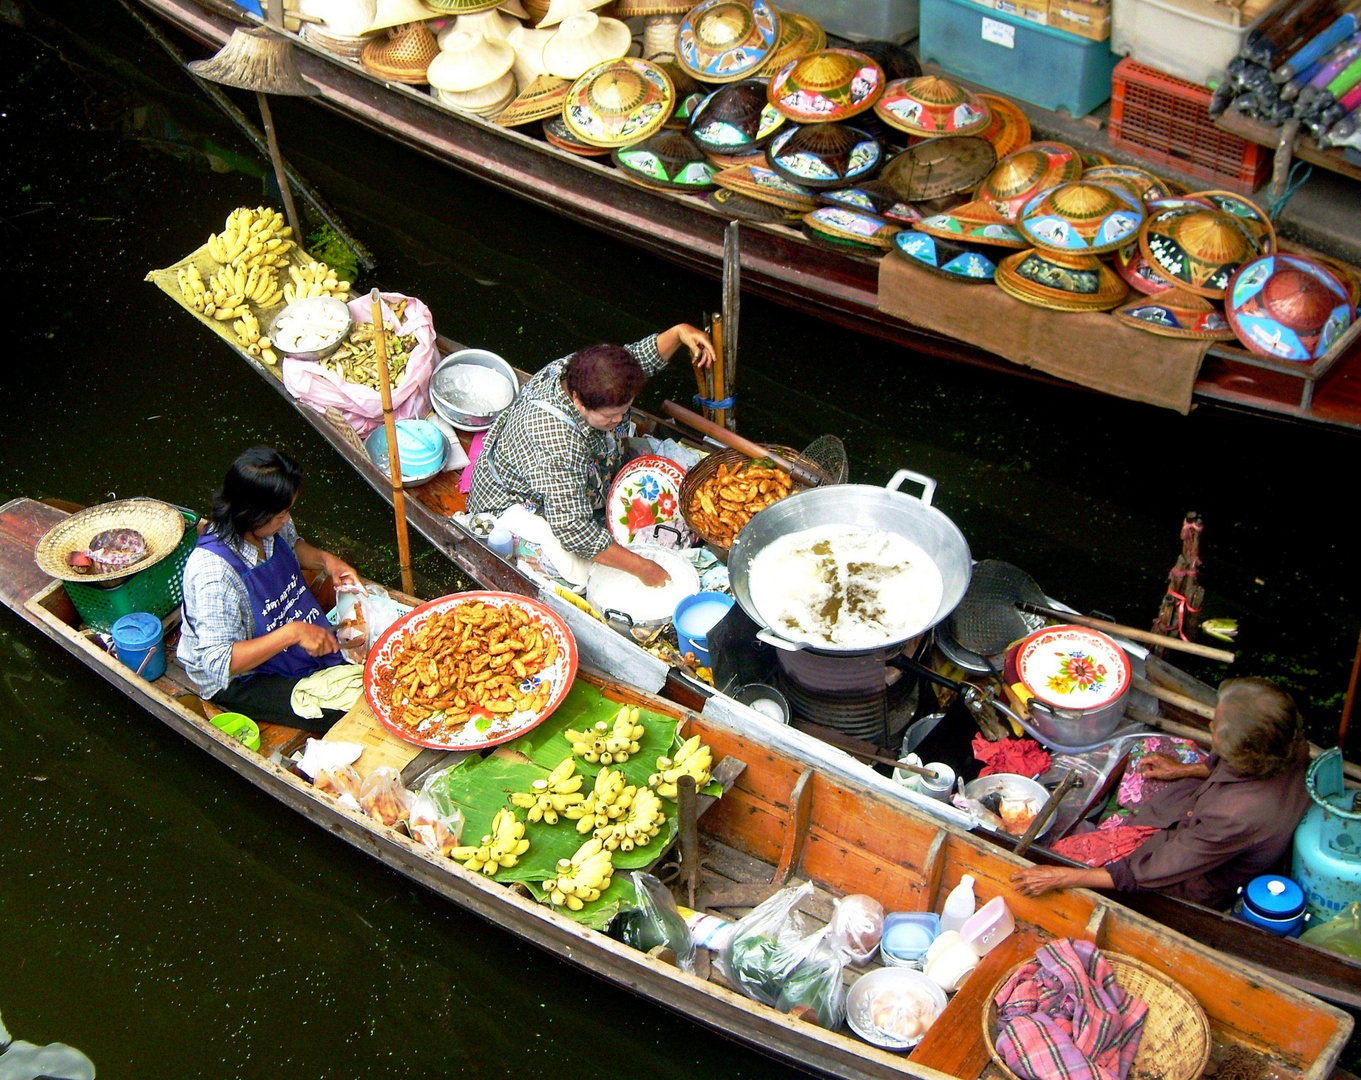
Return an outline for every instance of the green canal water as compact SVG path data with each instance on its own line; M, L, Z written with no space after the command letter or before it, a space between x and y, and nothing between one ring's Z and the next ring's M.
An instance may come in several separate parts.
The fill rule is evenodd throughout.
M199 754L6 612L0 615L0 1013L16 1038L74 1043L114 1078L415 1077L772 1077L789 1071L558 962L411 885L307 824ZM199 244L234 206L262 201L261 163L113 0L42 0L38 8L3 6L26 17L27 31L0 22L0 245L6 301L0 497L55 497L86 503L145 493L201 509L234 454L262 441L288 448L308 470L296 518L305 534L381 581L397 579L390 511L270 388L142 279ZM1155 613L1185 510L1204 514L1209 613L1241 620L1241 670L1280 678L1300 696L1318 741L1334 733L1358 626L1352 498L1361 440L1202 409L1188 418L947 364L846 333L747 297L742 316L741 424L748 435L800 445L827 431L845 437L855 480L880 484L903 465L939 479L938 505L961 525L976 554L1022 564L1054 595L1141 624ZM380 282L428 301L443 332L532 368L588 342L630 340L716 305L716 284L650 259L366 134L305 102L276 105L285 151L381 258ZM418 590L432 596L461 584L439 554L416 542ZM691 392L684 367L655 380L643 404Z

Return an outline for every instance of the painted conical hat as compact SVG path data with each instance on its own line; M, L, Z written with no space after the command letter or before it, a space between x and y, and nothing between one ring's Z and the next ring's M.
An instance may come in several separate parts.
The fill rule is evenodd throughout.
M885 123L909 134L927 137L950 135L958 136L980 134L988 128L992 118L987 105L976 95L949 79L936 76L921 77L890 82L874 105L875 112Z
M992 144L979 137L951 137L926 140L915 144L893 158L885 168L883 178L904 200L915 201L933 199L973 189L994 167L997 159Z
M818 24L808 16L792 11L778 11L779 32L776 43L765 63L757 74L761 77L769 78L793 61L825 48L827 43L826 34Z
M598 64L578 78L569 90L563 109L563 117L569 130L581 141L591 145L615 148L643 140L659 131L674 107L674 89L668 76L659 65L637 57L625 57Z
M791 61L770 79L768 94L771 104L786 117L805 124L843 121L870 109L883 91L886 80L880 66L864 54L845 49L825 49Z
M1035 142L1027 145L1004 158L979 186L976 196L1008 221L1016 221L1023 207L1038 193L1056 185L1078 179L1083 171L1078 151L1065 144L1052 142Z
M1276 237L1274 227L1268 214L1258 204L1247 198L1234 192L1217 190L1206 190L1194 193L1190 197L1203 202L1232 215L1261 241L1269 241L1269 250L1274 250Z
M1093 181L1107 183L1114 181L1125 181L1144 203L1171 196L1171 192L1166 183L1149 171L1133 166L1118 164L1105 164L1085 168L1082 177L1083 181Z
M787 126L773 138L766 150L767 160L772 169L792 182L817 190L839 187L869 179L877 172L882 161L882 149L877 141L857 128L837 123Z
M914 225L924 216L918 208L903 200L892 187L881 179L867 182L844 188L817 192L819 201L827 205L839 205L876 215L897 223Z
M713 83L733 82L753 75L764 65L775 45L778 32L777 16L773 7L764 0L704 0L683 17L678 33L678 61L689 73L700 80Z
M901 231L900 227L882 218L843 207L824 206L803 215L804 225L813 232L870 246L887 251L892 245L894 235Z
M1174 287L1152 271L1142 254L1137 239L1116 250L1113 261L1115 268L1120 277L1134 290L1144 295L1156 295Z
M998 266L995 278L997 285L1014 297L1032 305L1052 310L1077 312L1107 310L1116 306L1128 295L1128 288L1120 278L1096 256L1048 253L1030 249L1009 255Z
M456 31L445 38L442 50L429 64L427 80L436 89L457 93L469 92L496 82L510 72L516 54L508 41L493 39L468 31Z
M983 202L973 201L952 209L924 215L914 228L930 235L974 244L1016 249L1025 249L1031 246L1012 223L1008 222Z
M785 123L785 119L768 103L765 83L759 80L745 80L713 91L695 108L690 125L690 135L705 152L727 155L748 154L760 147Z
M737 191L721 187L706 196L706 203L721 213L743 220L766 223L787 223L800 220L801 212L786 209L771 203L752 198Z
M1318 254L1314 254L1310 257L1315 261L1320 263L1332 272L1348 291L1351 303L1354 309L1361 303L1361 270L1342 261L1331 257Z
M1039 250L1100 254L1113 251L1135 238L1144 219L1144 209L1141 200L1124 188L1080 180L1059 185L1037 194L1023 209L1018 222L1021 231Z
M894 251L911 264L941 276L969 283L988 283L994 279L996 268L995 258L977 247L913 230L904 230L894 237Z
M684 132L662 131L642 141L614 150L612 157L617 167L632 178L654 186L691 191L711 190L715 185L715 169Z
M412 22L365 46L361 56L361 64L386 80L412 85L426 83L426 73L430 64L440 53L435 37L422 22Z
M594 10L605 5L609 0L552 0L544 16L535 25L539 28L546 28L560 25L566 19L574 15Z
M1031 126L1024 112L1013 102L999 95L980 93L979 97L988 107L991 117L990 125L980 135L992 144L999 160L1031 141Z
M595 147L580 141L568 129L561 115L543 120L543 128L546 140L558 148L580 156L589 157L607 156L610 152L607 148Z
M1229 322L1241 342L1255 353L1286 360L1308 362L1323 356L1352 323L1353 311L1348 290L1329 269L1308 257L1280 253L1259 257L1243 264L1230 281L1224 302Z
M1211 298L1222 298L1232 275L1243 263L1270 251L1273 246L1259 240L1239 218L1228 212L1189 202L1156 210L1147 217L1139 235L1140 250L1153 273L1171 284Z
M545 75L537 78L525 88L495 120L498 125L511 127L560 115L571 81Z
M808 212L818 205L818 195L812 190L792 182L762 165L741 165L719 171L714 178L716 184L723 188L793 211Z
M632 40L627 25L613 18L601 18L592 11L569 16L562 22L557 32L543 47L543 60L548 74L575 80L590 69L603 62L620 58L627 52Z
M855 49L875 61L885 73L885 77L889 82L905 79L914 79L922 75L921 64L915 55L905 46L896 42L881 40L867 40L855 42Z
M378 0L373 21L365 32L372 32L438 17L439 12L422 3L418 0Z
M1116 318L1124 324L1163 336L1199 340L1233 340L1234 332L1222 313L1209 300L1184 290L1170 288L1152 296L1140 295L1128 301L1113 312Z

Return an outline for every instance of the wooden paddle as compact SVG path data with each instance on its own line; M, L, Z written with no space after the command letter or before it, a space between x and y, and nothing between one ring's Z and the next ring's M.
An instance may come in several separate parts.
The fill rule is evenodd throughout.
M1015 606L1024 611L1098 630L1143 643L1229 663L1235 661L1235 653L1175 638L1041 605L1022 602L1017 602Z
M409 594L416 593L412 574L404 491L401 476L400 457L391 394L391 381L387 357L385 324L382 313L379 290L375 287L370 294L372 320L380 385L380 393L388 451L390 480L392 489L402 587Z
M759 444L738 435L667 399L662 406L662 411L672 418L680 421L722 443L755 459L769 459L779 468L807 486L816 487L822 484L823 478L798 463L791 461Z

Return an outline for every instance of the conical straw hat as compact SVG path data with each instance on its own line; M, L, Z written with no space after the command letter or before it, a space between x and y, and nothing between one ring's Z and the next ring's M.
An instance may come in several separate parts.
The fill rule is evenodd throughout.
M641 58L626 57L597 64L576 80L569 91L563 111L563 118L569 131L579 140L590 145L615 148L643 140L659 131L674 107L675 91L668 75L660 66Z
M542 30L521 26L512 30L507 40L515 50L516 54L513 68L518 86L527 87L537 78L548 74L543 58L543 48L556 33L556 29Z
M565 19L552 39L544 45L543 58L548 73L559 77L575 79L597 64L625 56L632 42L631 34L624 22L610 18L600 18L593 12L584 12Z
M419 0L377 0L374 22L367 29L371 32L437 17L439 13L428 7Z
M456 32L466 32L480 35L491 40L507 41L511 32L521 25L517 21L501 13L499 9L490 9L476 14L462 14L456 17L453 23L444 27L436 36L440 46L444 50L446 41Z
M1139 295L1116 309L1113 314L1122 323L1162 336L1199 340L1234 340L1235 333L1228 320L1209 300L1182 289L1170 288L1153 296Z
M428 66L440 53L435 37L422 22L406 24L395 31L389 31L390 36L371 43L364 50L361 56L361 64L376 74L391 81L412 85L425 84Z
M206 80L231 87L265 93L292 96L308 96L318 94L317 89L302 79L293 58L291 43L266 28L244 29L238 27L218 52L211 58L190 62L187 66L193 73Z
M605 5L610 0L551 0L545 15L536 25L540 28L559 25L566 19L574 15L590 11Z
M515 84L513 75L508 71L500 77L487 85L467 91L457 92L434 88L434 96L444 104L483 116L493 116L501 112L515 96Z
M185 526L184 516L170 504L148 499L130 499L94 506L71 515L49 530L36 545L34 556L39 568L51 577L88 583L106 582L124 578L148 568L172 553L181 541ZM147 556L135 564L108 572L82 574L68 564L67 557L73 552L87 550L95 537L109 529L131 528L141 534L146 544Z
M572 82L568 80L542 74L534 79L496 118L496 124L511 127L559 115Z
M494 40L466 31L456 31L447 37L439 54L430 62L427 79L431 86L447 92L464 93L488 86L510 72L515 58L514 50L507 41Z
M369 31L376 14L376 0L300 0L299 13L320 18L326 34L341 37L355 38Z

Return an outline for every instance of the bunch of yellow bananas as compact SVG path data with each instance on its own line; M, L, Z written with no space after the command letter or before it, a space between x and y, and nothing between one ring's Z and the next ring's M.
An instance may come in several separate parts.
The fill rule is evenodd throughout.
M584 843L570 859L559 859L557 865L557 877L544 882L543 886L552 905L565 906L574 911L581 910L584 905L598 899L611 882L613 871L612 852L604 847L599 839L593 838Z
M285 302L291 304L297 300L319 296L334 296L348 301L352 282L339 279L336 271L323 262L311 261L305 265L289 264L288 271L291 281L284 284L283 297Z
M177 273L177 279L182 296L186 304L200 313L204 313L208 305L214 301L209 294L205 283L197 266L190 264L180 268Z
M549 826L557 823L558 815L583 802L585 797L579 792L585 778L575 772L575 760L569 756L550 772L547 778L533 781L530 792L515 792L509 797L512 804L528 811L527 818L530 822L545 821Z
M645 733L645 727L639 723L640 709L623 706L615 718L612 725L604 721L597 721L590 730L583 732L568 729L564 732L572 747L573 754L593 763L598 762L603 765L622 764L639 751L639 741Z
M529 847L529 841L524 838L525 826L510 809L502 808L493 819L491 833L482 837L480 845L457 847L450 852L450 857L460 862L469 870L480 871L488 876L494 876L500 868L515 867L519 858Z
M598 774L592 791L580 804L568 808L565 812L568 818L577 820L577 831L583 835L605 826L610 822L621 817L628 808L637 790L633 785L626 785L624 774L618 770L604 768Z
M650 788L644 787L635 790L623 815L596 829L594 834L608 850L619 849L626 852L631 851L636 846L646 846L660 831L665 821L665 814L661 800Z
M248 310L231 325L242 347L250 354L259 358L264 362L272 366L278 364L278 355L273 351L271 339L261 334L258 318Z
M710 748L702 743L700 737L696 735L686 741L673 759L665 756L659 757L656 764L659 771L650 777L648 783L658 794L666 798L675 799L677 795L677 780L683 775L689 774L694 777L697 789L705 786L711 778L712 754Z
M210 256L219 263L248 269L261 264L277 268L287 265L289 253L293 245L291 228L285 225L283 217L277 210L261 206L254 209L242 207L235 210L228 216L223 232L209 236L207 246Z

